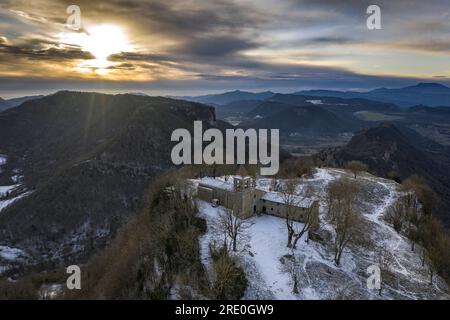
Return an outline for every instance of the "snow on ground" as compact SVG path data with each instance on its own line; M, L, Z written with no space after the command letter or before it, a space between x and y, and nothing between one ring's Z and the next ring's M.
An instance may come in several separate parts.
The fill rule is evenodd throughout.
M302 180L301 191L307 185L313 189L316 197L320 200L321 224L321 234L326 236L320 241L310 241L306 243L305 239L300 239L295 251L286 247L287 235L284 219L266 215L257 216L248 219L249 226L246 232L247 236L240 241L237 255L246 272L249 284L243 299L334 299L338 298L361 299L449 299L448 288L438 276L433 286L428 284L428 268L421 265L420 248L412 252L408 240L385 222L383 216L398 197L398 185L392 181L375 177L369 174L360 175L356 181L360 184L362 196L359 205L360 210L366 222L365 228L371 245L359 246L350 246L344 251L340 266L334 265L332 239L334 232L333 227L324 221L325 208L326 186L332 181L342 176L353 177L343 169L317 169L313 176ZM213 242L221 243L221 233L215 223L222 207L212 207L208 202L198 201L200 215L207 220L208 230L200 239L201 259L212 277L211 260L209 253L209 244ZM382 248L388 252L391 263L390 268L396 279L385 283L381 297L377 291L367 289L367 267L378 262L377 252ZM290 274L283 270L282 258L293 254L299 262L300 293L295 295L292 291L293 285ZM268 191L272 183L271 179L259 179L256 187Z
M16 201L29 195L32 192L25 192L13 198L4 200L0 200L0 212L7 207Z
M39 299L42 300L50 300L58 298L58 297L64 290L64 288L62 284L55 283L53 284L43 284L40 289L39 292Z
M9 192L20 186L20 184L16 184L14 185L4 186L0 186L0 197L5 197L7 194Z
M26 258L27 254L23 250L16 248L4 245L0 245L0 275L5 272L9 270L14 263L19 259ZM12 197L8 193L12 191L21 186L22 185L17 183L21 178L17 177L17 181L13 180L16 184L7 186L0 186L0 205L0 215L2 210L13 203L21 198L25 197L32 192L24 192L20 194L17 194ZM0 155L0 174L1 172L1 166L5 165L7 161L7 157L3 155ZM14 173L18 173L17 169Z
M323 104L322 100L307 100L305 101L315 105L319 105Z
M287 255L288 253L286 246L286 236L284 220L270 216L262 216L253 219L253 223L249 230L250 238L250 250L254 256L253 258L254 262L261 274L265 285L273 294L275 299L291 300L296 298L292 293L289 275L281 269L280 263L266 263L269 261L278 261L284 251Z
M23 180L24 176L22 175L13 175L11 178L12 181L17 184L18 183L19 183Z
M11 178L15 184L14 185L2 186L0 184L0 200L0 212L5 208L10 205L14 202L30 194L30 192L25 192L18 195L16 195L12 198L8 198L8 193L21 186L20 181L23 177L24 176L15 175ZM7 161L7 157L3 155L0 155L0 174L1 172L1 166L5 165ZM16 173L20 173L18 169L17 169L13 171Z
M2 165L6 164L7 158L5 155L1 155L0 153L0 166L4 166Z
M0 246L0 258L5 259L3 260L13 261L25 255L25 253L21 250L19 249L6 246Z

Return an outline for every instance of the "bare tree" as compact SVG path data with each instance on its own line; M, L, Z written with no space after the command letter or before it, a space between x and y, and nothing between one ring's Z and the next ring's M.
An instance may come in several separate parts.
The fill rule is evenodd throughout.
M327 217L330 222L333 222L335 218L334 214L337 210L337 208L340 208L345 199L348 195L348 191L351 194L355 193L355 189L353 184L349 182L345 179L339 179L330 183L327 188L327 204L328 206Z
M282 270L290 274L293 286L292 292L295 294L299 294L300 272L300 262L298 258L294 255L287 255L289 256L284 256L281 261L282 261Z
M284 213L285 217L285 221L287 229L287 237L288 235L287 247L292 248L293 244L292 243L295 233L295 217L297 214L299 209L298 205L299 203L299 199L296 194L299 184L298 179L289 179L285 180L281 187L281 191L280 191L285 207Z
M406 191L412 192L416 195L418 200L422 206L422 209L425 214L431 214L433 211L438 201L437 195L435 193L428 185L424 178L414 175L406 179L403 183L402 183Z
M213 261L213 265L215 273L215 278L211 289L213 297L217 299L240 299L242 296L247 286L247 281L244 271L237 261L236 257L230 256L227 247L221 247L217 248L214 244L210 244L210 253Z
M328 186L328 200L327 198L328 206L328 219L331 223L336 219L335 214L342 208L344 204L349 203L355 203L356 201L359 190L357 185L353 182L345 178L341 178L332 182Z
M312 227L318 228L318 224L320 224L319 211L319 205L317 201L314 201L309 208L308 207L306 213L304 216L304 220L301 228L295 230L292 243L292 248L295 249L298 241L306 232L310 232ZM308 238L307 243L309 240L309 235Z
M430 247L427 251L425 258L426 261L428 266L429 276L430 276L429 280L430 285L434 283L433 282L434 276L437 271L438 263L439 259L438 252L435 247Z
M339 265L343 251L351 241L361 240L361 232L360 228L362 223L362 220L359 214L356 210L356 202L358 191L357 187L351 182L345 179L341 179L336 182L336 197L332 203L331 215L329 219L335 228L335 243L334 241L335 255L334 259L337 266Z
M449 276L448 266L450 261L450 238L447 231L436 218L430 217L427 220L421 233L421 239L422 245L426 248L426 252L424 252L424 259L428 267L430 278L430 284L434 283L433 282L434 275L438 273L444 277L448 282Z
M378 263L380 270L380 286L378 290L381 297L382 292L385 282L386 284L388 280L391 276L391 262L389 252L383 248L377 252L377 255Z
M401 200L402 199L397 199L393 205L391 207L387 213L385 217L385 220L392 225L395 230L400 233L404 228L404 226L406 222L406 210L404 204Z
M278 191L279 185L278 180L276 179L272 179L270 185L270 191L274 191L274 192Z
M416 195L413 191L407 191L406 194L398 198L387 214L385 220L392 224L395 230L400 233L404 233L409 239L411 243L411 250L415 251L415 245L419 240L420 232L420 228L422 228L422 214L419 201Z
M251 225L251 223L241 218L240 213L236 206L234 203L230 206L233 208L224 208L219 214L218 220L219 230L223 231L225 245L228 246L228 240L231 248L235 253L237 250L237 244L240 239L245 236L246 231ZM228 198L226 201L229 202Z
M359 161L350 161L345 164L345 168L349 170L354 174L354 178L356 179L358 174L361 172L367 171L368 169L367 165Z
M426 263L428 267L430 278L430 285L433 281L433 278L436 273L442 276L449 284L450 280L450 271L448 266L450 265L450 237L446 228L435 218L431 216L425 216L420 232L420 242L423 248L422 256L423 258L422 264Z
M335 224L335 230L336 234L335 241L335 256L334 258L336 265L339 265L343 251L347 246L350 241L356 240L360 231L359 228L361 224L361 219L359 215L352 206L344 205L337 216Z
M311 237L311 236L316 234L320 227L320 217L318 203L313 204L318 207L317 208L317 209L312 216L310 220L310 227L308 231L308 236L306 240L306 241L308 244Z
M288 179L283 182L280 188L280 191L285 207L284 213L288 236L287 247L295 249L300 238L308 232L313 225L316 229L320 223L319 214L319 203L316 201L310 203L303 215L302 222L298 224L300 210L304 210L302 203L309 204L304 201L313 196L313 190L308 187L302 192L299 192L300 183L298 179Z

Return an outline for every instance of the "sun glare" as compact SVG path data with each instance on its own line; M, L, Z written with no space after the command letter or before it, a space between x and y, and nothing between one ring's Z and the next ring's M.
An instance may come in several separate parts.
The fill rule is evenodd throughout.
M90 52L98 59L106 59L109 55L123 52L129 50L128 42L122 29L118 27L110 25L103 25L94 27L88 31L88 35L86 41L83 45L84 49Z
M109 72L108 68L115 64L107 59L111 55L123 52L132 51L130 44L124 32L120 27L112 25L98 25L90 28L84 33L61 33L59 36L61 43L65 45L75 45L80 47L84 51L89 52L96 58L84 61L75 69L82 72L90 72L94 71L96 74L103 75Z

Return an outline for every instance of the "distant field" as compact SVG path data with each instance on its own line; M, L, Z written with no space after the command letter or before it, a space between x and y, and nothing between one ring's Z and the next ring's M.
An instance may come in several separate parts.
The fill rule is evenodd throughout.
M324 148L344 146L351 140L352 134L348 133L349 134L343 134L331 137L313 137L301 136L281 137L281 145L283 149L289 152L294 155L299 156L306 156L315 154Z
M359 119L365 121L387 121L400 120L404 118L405 117L385 114L376 112L368 111L359 111L354 113L355 116Z

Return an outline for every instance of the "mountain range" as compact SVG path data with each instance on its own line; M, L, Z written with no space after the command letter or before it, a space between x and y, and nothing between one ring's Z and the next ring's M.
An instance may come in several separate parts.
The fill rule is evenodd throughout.
M24 102L25 102L29 100L36 99L43 97L42 95L36 95L32 96L28 96L16 98L9 99L5 100L1 98L0 99L0 112L1 112L10 108L12 108L20 105Z
M361 98L391 103L404 107L410 107L421 104L434 107L437 106L450 106L450 88L444 85L436 83L420 83L416 85L395 89L381 88L366 92L345 91L317 90L300 91L295 93L300 95L319 96L326 96L350 99L351 98Z
M274 93L270 91L255 93L244 91L238 90L217 94L213 94L197 96L187 96L177 97L177 98L185 100L215 105L223 105L238 101L255 100L264 100L274 95Z

